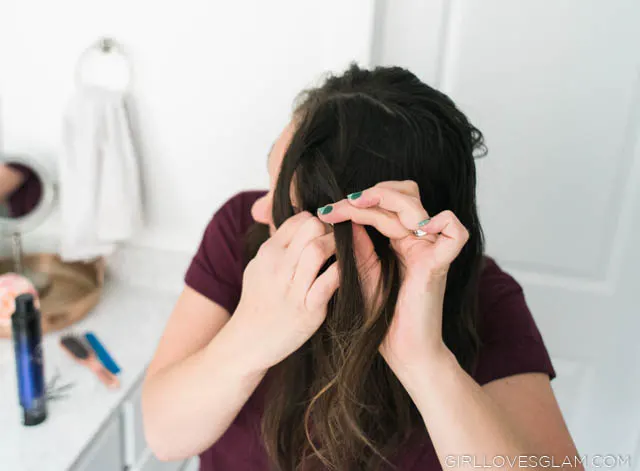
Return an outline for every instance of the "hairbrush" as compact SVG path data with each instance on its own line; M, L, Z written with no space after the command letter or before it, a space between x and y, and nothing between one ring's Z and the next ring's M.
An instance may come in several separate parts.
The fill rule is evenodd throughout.
M78 337L74 335L66 335L60 338L60 343L63 349L77 362L85 366L91 370L106 387L113 388L118 388L120 384L118 378L106 369L98 360L94 352Z

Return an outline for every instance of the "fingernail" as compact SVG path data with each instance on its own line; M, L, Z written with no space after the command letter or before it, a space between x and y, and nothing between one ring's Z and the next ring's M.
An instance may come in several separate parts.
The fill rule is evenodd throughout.
M418 227L421 227L429 223L431 219L432 218L426 218L418 223Z
M328 214L333 210L333 206L331 205L327 205L317 209L317 211L319 215L324 215Z
M358 198L362 195L362 191L358 191L347 195L347 198L350 200L354 200Z

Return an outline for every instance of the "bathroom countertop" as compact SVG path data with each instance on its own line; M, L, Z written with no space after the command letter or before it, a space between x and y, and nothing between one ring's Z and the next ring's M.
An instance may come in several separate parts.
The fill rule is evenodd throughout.
M171 282L172 290L148 286L131 284L129 279L107 279L101 301L87 317L69 328L43 336L43 345L45 375L48 382L58 369L60 375L57 385L76 383L66 398L48 402L48 417L42 424L27 428L21 424L21 410L18 403L13 347L11 339L0 338L0 468L13 471L61 471L69 469L78 459L130 391L140 383L147 365L151 359L166 322L172 310L181 286ZM59 346L59 336L70 331L81 333L92 330L108 349L122 370L119 375L122 386L117 390L107 390L88 369L74 362ZM177 277L181 277L183 265L177 268Z

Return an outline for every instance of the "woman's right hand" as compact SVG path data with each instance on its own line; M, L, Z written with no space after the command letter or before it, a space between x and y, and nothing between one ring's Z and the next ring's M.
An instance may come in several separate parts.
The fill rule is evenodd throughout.
M335 241L333 232L327 233L325 224L306 210L297 214L286 220L268 240L264 242L244 271L242 293L238 306L229 322L236 329L252 367L260 371L265 370L281 361L302 346L320 327L326 316L328 302L338 287L339 279L337 262L333 263L318 277L320 269L335 251Z

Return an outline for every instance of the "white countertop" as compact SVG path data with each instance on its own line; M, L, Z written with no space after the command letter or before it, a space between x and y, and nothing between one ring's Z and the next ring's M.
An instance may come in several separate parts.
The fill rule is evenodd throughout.
M24 427L21 422L21 409L18 403L15 367L12 340L0 338L0 469L15 471L63 471L72 466L129 392L141 380L177 298L178 289L166 290L133 285L125 279L107 279L100 303L86 318L67 329L43 336L43 345L45 375L48 382L58 368L60 375L57 384L76 383L66 398L48 402L48 417L41 425ZM61 335L70 331L81 333L92 330L107 348L122 370L119 375L122 387L115 391L106 389L89 370L73 361L60 347L58 342Z

